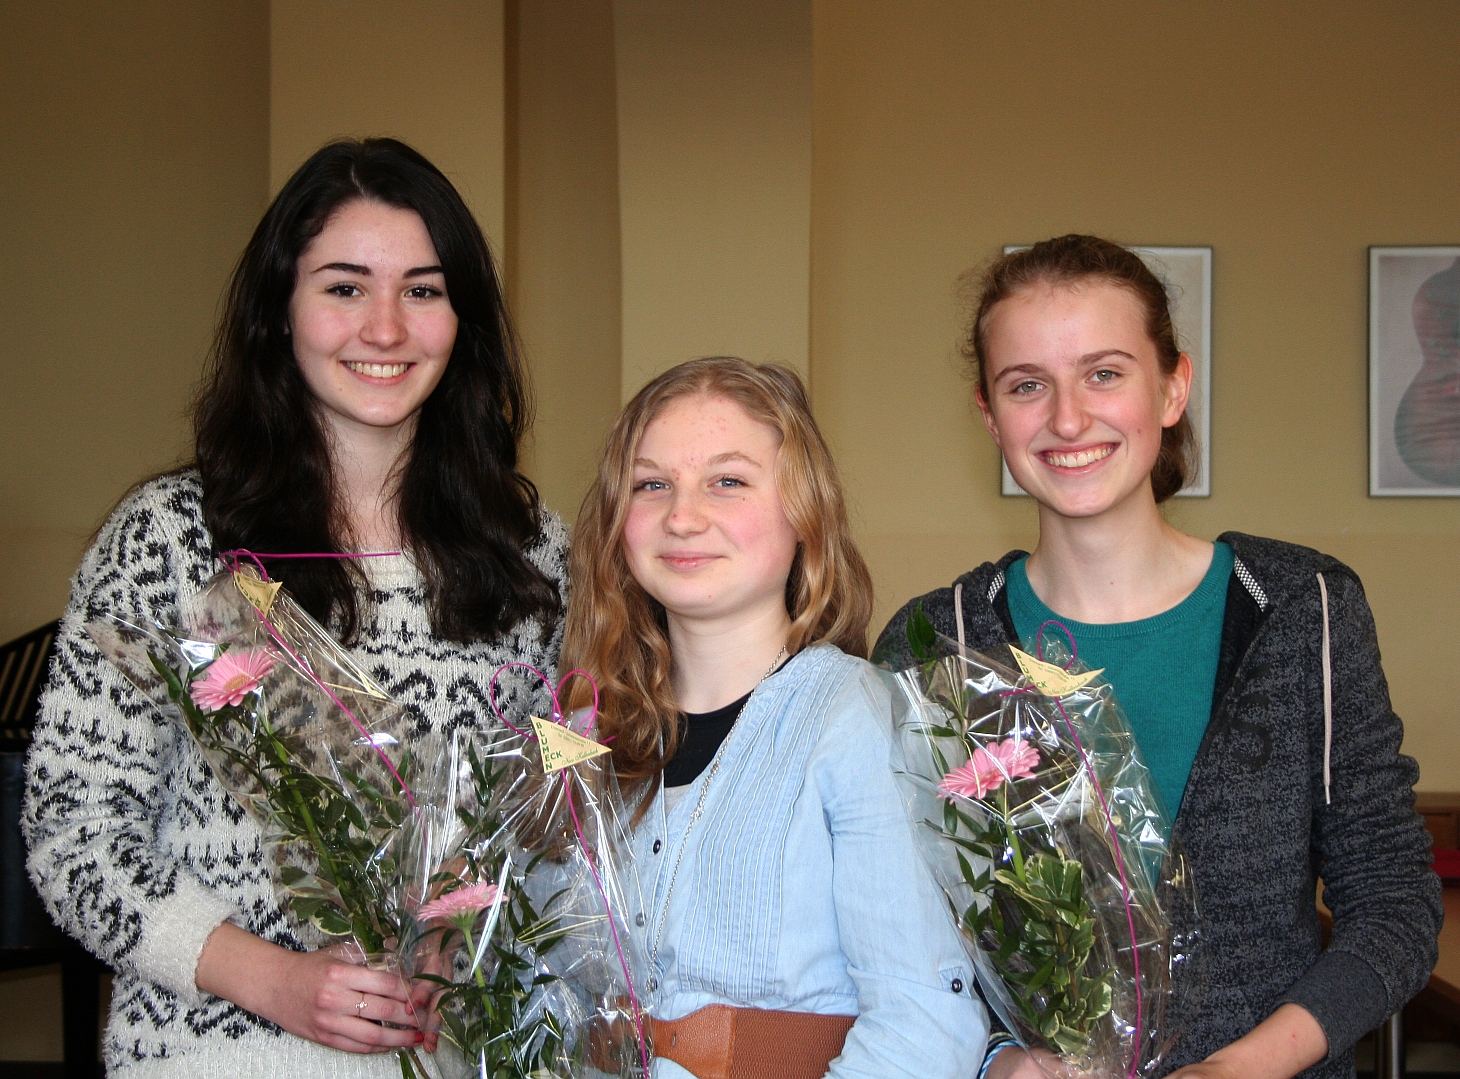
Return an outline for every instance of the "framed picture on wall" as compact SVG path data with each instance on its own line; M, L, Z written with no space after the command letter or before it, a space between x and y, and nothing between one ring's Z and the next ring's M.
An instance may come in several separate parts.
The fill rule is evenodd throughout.
M1460 496L1460 247L1452 246L1369 247L1370 496Z
M1212 247L1132 247L1167 287L1179 346L1191 356L1195 374L1186 412L1194 426L1200 460L1196 473L1177 497L1207 497L1211 494L1210 440ZM1002 481L1001 494L1009 496L1023 496L1027 493L1016 483L1005 464L1001 464ZM1024 249L1028 244L1004 247L1005 254Z

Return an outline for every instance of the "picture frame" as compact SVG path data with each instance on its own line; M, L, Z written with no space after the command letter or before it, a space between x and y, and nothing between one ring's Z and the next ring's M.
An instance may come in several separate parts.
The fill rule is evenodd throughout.
M1460 338L1460 246L1429 246L1369 247L1369 496L1374 497L1460 497Z
M1198 448L1198 469L1177 497L1209 497L1211 493L1211 333L1213 248L1209 246L1131 246L1131 250L1140 256L1167 288L1179 346L1191 356L1193 367L1193 382L1186 412L1193 426ZM1006 464L1001 461L1001 494L1008 496L1028 496L1011 475ZM1030 245L1015 245L1004 247L1004 254L1025 249Z

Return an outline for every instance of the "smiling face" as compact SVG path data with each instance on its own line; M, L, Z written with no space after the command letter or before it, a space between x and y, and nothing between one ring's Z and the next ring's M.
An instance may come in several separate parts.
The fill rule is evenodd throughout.
M1191 380L1191 360L1183 353L1172 375L1161 374L1156 346L1148 334L1141 304L1127 289L1100 281L1074 285L1036 285L1000 301L990 314L985 332L987 399L978 399L983 417L1015 480L1045 508L1065 517L1094 517L1137 498L1152 499L1150 475L1160 450L1162 430L1177 423L1185 408Z
M672 620L722 621L785 611L785 589L797 548L797 536L783 508L774 473L781 442L775 429L751 418L739 404L725 397L688 396L674 399L646 426L633 462L633 488L621 543L630 571L641 586L664 606Z
M449 301L434 245L419 214L362 198L342 205L299 258L288 317L295 356L305 380L335 431L348 439L367 432L396 431L413 424L418 411L442 378L455 341L458 321Z

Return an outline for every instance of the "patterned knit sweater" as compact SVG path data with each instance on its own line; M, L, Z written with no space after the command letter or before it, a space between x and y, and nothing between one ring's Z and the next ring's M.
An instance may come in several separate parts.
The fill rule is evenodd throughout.
M143 613L171 623L179 605L219 570L200 511L201 486L195 473L187 471L151 481L126 499L108 520L74 577L30 753L23 825L30 848L29 870L53 919L117 971L104 1049L108 1073L135 1079L230 1076L399 1076L394 1057L345 1054L287 1034L272 1023L195 988L194 970L207 937L224 919L283 947L301 946L274 897L257 827L217 782L182 724L151 705L94 647L83 625L107 613ZM370 560L371 593L354 655L385 689L415 712L423 728L479 727L493 722L484 691L497 666L516 659L532 663L553 677L563 629L559 623L544 644L539 622L523 622L499 640L466 646L440 640L431 631L420 577L407 557ZM527 556L563 589L567 536L561 521L545 511L543 535ZM503 711L544 707L546 696L510 671L497 684Z

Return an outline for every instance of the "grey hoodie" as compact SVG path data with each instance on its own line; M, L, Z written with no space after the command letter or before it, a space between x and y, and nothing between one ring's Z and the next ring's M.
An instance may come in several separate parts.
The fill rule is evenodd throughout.
M1403 726L1391 708L1372 616L1358 577L1340 562L1308 548L1237 533L1223 534L1237 559L1228 591L1211 719L1195 760L1174 829L1192 864L1208 951L1205 966L1206 991L1197 1014L1163 1066L1162 1074L1203 1058L1249 1031L1285 1001L1300 1004L1316 1018L1328 1036L1329 1056L1302 1075L1326 1079L1354 1075L1353 1044L1422 989L1436 960L1436 940L1443 916L1440 882L1431 868L1430 840L1413 806L1417 764L1399 752ZM959 577L967 646L986 653L1017 640L1007 604L1005 568L1025 553L1016 551ZM902 607L882 632L873 659L899 669L913 663L904 627L917 602L940 633L956 637L953 587L936 590ZM1322 951L1314 890L1320 877L1335 926L1330 946ZM1324 641L1331 661L1330 709L1325 710Z

